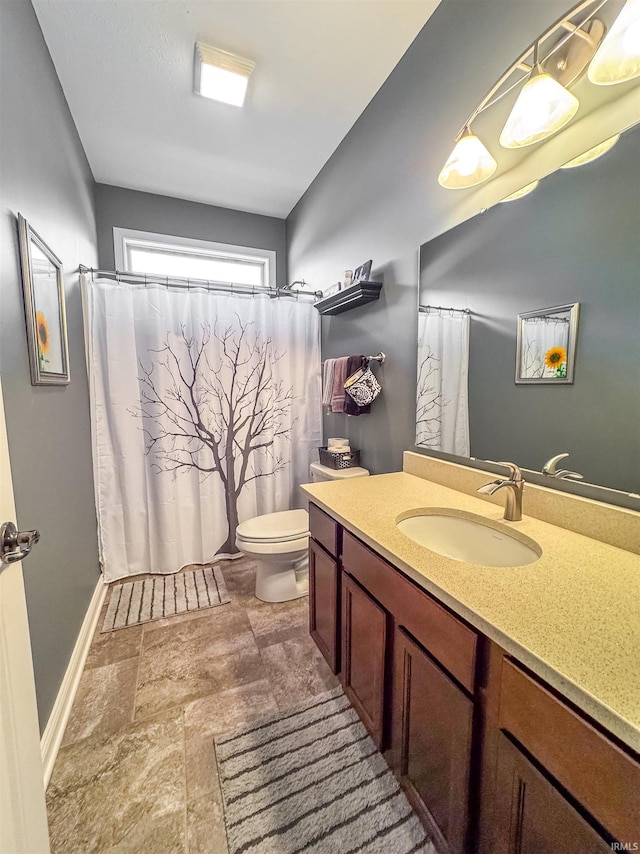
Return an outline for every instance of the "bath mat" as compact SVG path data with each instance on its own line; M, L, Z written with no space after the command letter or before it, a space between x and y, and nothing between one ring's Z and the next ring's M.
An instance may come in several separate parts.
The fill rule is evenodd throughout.
M208 608L226 603L230 600L221 570L217 567L205 567L167 576L163 576L115 585L112 589L109 603L101 631L102 633L182 613Z
M385 854L436 853L391 771L342 691L340 687L279 714L273 715L232 734L214 738L223 797L229 854L356 854Z

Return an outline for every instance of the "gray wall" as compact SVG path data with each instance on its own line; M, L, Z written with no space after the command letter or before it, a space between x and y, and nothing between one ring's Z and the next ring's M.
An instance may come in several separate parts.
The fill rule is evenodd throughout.
M276 274L278 286L284 285L287 279L285 237L285 222L281 219L217 207L184 200L106 185L96 184L96 214L97 218L99 263L101 268L111 270L115 267L114 256L113 227L124 228L276 251Z
M572 454L561 466L582 472L588 482L636 493L640 491L640 389L638 374L640 359L640 178L636 169L640 154L640 127L627 132L613 149L597 161L579 169L561 170L546 178L532 194L514 203L498 205L425 244L421 251L420 303L471 308L469 387L471 456L492 460L507 459L539 471L547 459L562 451ZM572 385L515 385L516 314L570 302L580 302L575 379Z
M18 523L25 528L39 528L42 542L23 566L41 727L45 726L99 574L91 458L89 412L80 293L77 272L78 263L95 263L96 245L92 176L31 4L26 0L1 0L0 5L0 99L2 114L0 137L0 180L2 203L0 218L0 276L2 301L0 315L0 360ZM30 383L16 225L16 212L20 212L64 263L71 383L65 387L33 387Z
M380 301L323 321L323 358L355 353L374 354L381 348L389 356L383 368L377 371L385 388L369 415L352 418L336 414L325 418L325 435L349 436L355 446L362 449L362 463L376 473L402 468L402 451L414 445L418 260L418 246L485 207L494 193L501 192L493 201L518 188L518 176L505 175L468 194L442 190L435 179L453 146L453 139L462 122L520 50L566 11L566 3L553 0L444 0L286 221L290 278L304 278L316 287L329 286L343 277L343 271L373 258L372 278L385 281Z

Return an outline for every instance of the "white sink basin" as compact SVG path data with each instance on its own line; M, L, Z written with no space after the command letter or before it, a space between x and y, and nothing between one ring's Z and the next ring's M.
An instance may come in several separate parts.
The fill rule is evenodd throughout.
M537 543L519 532L513 532L496 522L461 511L453 511L441 508L411 511L415 513L396 522L398 530L419 544L437 553L452 559L476 565L502 567L527 565L538 560L543 552Z

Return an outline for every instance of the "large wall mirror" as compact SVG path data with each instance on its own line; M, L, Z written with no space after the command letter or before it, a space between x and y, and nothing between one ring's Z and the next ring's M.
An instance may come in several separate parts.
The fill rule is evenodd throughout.
M583 475L583 482L637 495L640 491L640 171L640 129L638 125L626 131L605 155L578 168L561 169L541 180L533 192L514 201L499 204L424 244L420 249L419 338L418 382L425 373L424 335L428 320L436 331L429 333L429 377L432 387L423 385L417 448L483 460L510 460L539 473L548 460L560 453L569 453L555 471ZM518 317L550 314L547 307L569 308L579 303L571 382L518 383L516 366ZM568 346L559 339L563 324L557 320L546 325L557 329L558 342L549 337L541 355L562 379L561 356ZM424 429L425 402L436 396L430 413L433 430ZM457 355L468 350L468 363ZM603 500L617 500L603 493Z

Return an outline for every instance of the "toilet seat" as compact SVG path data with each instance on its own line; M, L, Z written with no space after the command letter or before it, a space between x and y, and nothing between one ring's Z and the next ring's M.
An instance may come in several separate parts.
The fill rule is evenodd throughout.
M307 553L310 535L306 534L300 537L283 541L262 541L246 540L240 537L236 537L236 543L239 549L246 554L251 555L260 556L266 559L279 557L284 558L290 557L296 559Z
M266 544L290 543L293 551L295 541L309 537L309 519L307 510L288 510L262 515L242 522L237 528L236 535L238 542L250 543L258 545Z

